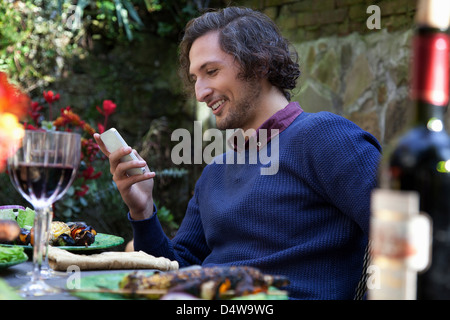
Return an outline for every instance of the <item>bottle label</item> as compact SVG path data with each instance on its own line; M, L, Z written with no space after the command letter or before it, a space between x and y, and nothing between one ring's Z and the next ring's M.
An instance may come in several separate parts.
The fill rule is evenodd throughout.
M410 299L415 299L416 293L417 272L421 271L428 267L430 259L431 235L431 220L426 214L419 214L419 194L415 192L408 192L383 189L375 189L372 196L370 237L371 243L371 264L378 272L377 286L372 286L369 291L369 299L393 299L397 300Z
M421 100L427 103L439 106L447 106L449 99L449 75L450 69L449 64L450 36L444 33L425 34L416 35L413 42L412 86L412 99L417 100Z

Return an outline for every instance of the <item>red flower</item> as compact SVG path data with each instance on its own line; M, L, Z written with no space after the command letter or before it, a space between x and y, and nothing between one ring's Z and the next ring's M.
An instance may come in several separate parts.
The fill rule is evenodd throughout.
M101 112L104 116L108 116L115 112L116 106L117 105L110 100L104 100L103 103L103 113Z
M28 111L29 116L33 119L34 123L37 124L39 123L39 118L41 118L41 112L43 108L44 107L38 104L40 103L32 101L34 102L31 103L31 107Z
M91 138L90 139L82 138L81 142L82 150L82 159L89 164L95 161L96 157L100 150L97 143Z
M85 196L89 190L89 186L85 184L81 186L81 190L77 190L75 193L76 196L81 197Z
M27 130L44 130L42 129L41 129L30 124L26 123L24 125L24 129Z
M105 130L109 115L110 115L115 112L116 106L117 105L110 100L104 100L103 103L103 109L99 108L101 107L96 106L97 111L101 114L104 115L104 119L103 124L98 124L99 133L103 133Z
M85 180L92 180L96 179L100 177L102 173L100 172L98 172L94 174L94 168L92 166L88 166L82 173L82 175Z
M102 134L105 130L105 127L100 123L97 124L98 128L98 133Z
M60 94L54 94L53 91L43 91L43 95L45 100L50 104L60 99Z

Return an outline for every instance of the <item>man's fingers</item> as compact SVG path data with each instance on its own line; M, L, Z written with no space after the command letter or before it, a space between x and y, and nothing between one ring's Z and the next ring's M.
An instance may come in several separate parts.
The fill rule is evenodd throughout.
M107 149L100 137L101 136L97 133L95 133L94 132L93 137L98 145L101 151L108 157L109 157L110 153Z

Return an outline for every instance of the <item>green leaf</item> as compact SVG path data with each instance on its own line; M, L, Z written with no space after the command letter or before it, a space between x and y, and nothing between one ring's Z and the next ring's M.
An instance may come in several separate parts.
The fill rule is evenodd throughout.
M160 4L158 0L144 0L146 7L149 12L158 11L160 11L162 9L162 5Z
M25 210L23 210L19 209L17 217L17 222L20 228L29 228L33 226L34 224L35 211L32 209L27 207Z
M138 14L135 10L132 4L127 0L123 0L123 3L132 19L137 22L138 26L143 27L144 25Z
M122 13L122 8L123 10L122 4L119 0L115 0L114 2L115 4L116 14L118 21L119 27L121 27L123 26Z
M27 255L24 253L24 249L25 248L21 247L11 246L13 247L0 247L0 262L4 263L7 262L20 259L25 257Z
M68 198L65 198L63 202L65 206L70 207L74 206L75 205L74 200L75 199L71 198L67 197Z
M82 198L79 198L79 200L82 206L86 207L88 206L88 202L87 201L84 197L80 197Z
M66 218L71 218L73 213L73 211L69 208L68 208L60 214L62 215L62 216Z
M13 209L3 209L1 210L0 211L0 220L14 220L16 219L16 215Z

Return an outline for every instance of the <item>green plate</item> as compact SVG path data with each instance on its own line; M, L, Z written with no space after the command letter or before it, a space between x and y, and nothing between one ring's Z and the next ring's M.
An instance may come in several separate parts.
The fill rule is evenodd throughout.
M124 240L123 238L118 236L100 233L96 234L94 243L89 246L85 247L86 246L59 246L56 248L64 249L68 251L85 251L94 250L107 249L121 244L125 241Z
M25 253L25 257L20 258L22 259L17 259L12 261L6 262L0 262L0 269L1 269L13 266L27 261L28 259L28 255L27 257Z
M81 278L80 285L78 289L82 289L79 291L72 291L72 294L80 298L90 300L126 300L130 299L121 294L112 293L84 292L82 291L105 289L114 290L119 289L119 282L131 272L112 273L108 273L99 275L86 276ZM154 272L149 272L145 274L151 275ZM68 284L68 289L72 289L69 286Z
M0 260L0 269L1 269L13 266L24 262L28 260L28 257L26 253L25 252L21 252L23 253L19 256L15 257L11 260L7 262L1 262Z
M17 293L16 289L12 288L5 280L1 279L0 280L0 300L22 300L23 298Z
M56 248L64 249L68 251L86 251L106 249L122 244L125 240L121 237L107 234L99 233L96 234L94 243L91 245L86 247L84 246L59 246ZM33 247L30 245L16 245L19 247L23 247L27 250L32 250ZM13 245L1 244L0 245L5 246L11 246Z
M126 272L116 273L112 272L106 274L87 276L81 278L79 291L71 291L72 294L82 299L91 300L127 300L131 299L121 294L102 292L86 292L90 290L96 291L101 289L114 290L119 289L119 282L127 275L131 272ZM232 298L232 300L288 300L288 296L284 291L280 291L276 288L270 286L268 293L260 293L239 297ZM151 275L155 271L140 271L147 275ZM133 299L148 299L144 297L138 298L134 297ZM68 284L68 289L70 289Z

